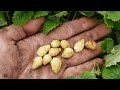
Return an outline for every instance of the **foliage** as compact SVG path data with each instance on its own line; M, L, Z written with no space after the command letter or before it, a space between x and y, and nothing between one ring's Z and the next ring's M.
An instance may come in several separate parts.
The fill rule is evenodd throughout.
M55 28L62 23L50 20L47 20L44 24L42 30L43 28L43 32L46 33L47 33L51 30Z
M80 76L72 76L65 78L68 79L97 79L95 73L87 71L83 72Z
M99 69L91 72L87 71L81 76L75 77L69 77L72 79L88 79L90 78L95 79L102 76L103 80L104 79L109 78L117 79L120 78L120 73L119 71L120 67L118 64L120 61L120 45L117 44L120 44L120 11L0 11L0 28L2 28L11 24L14 24L19 26L24 24L30 20L33 19L39 18L44 16L46 19L45 23L44 23L42 28L41 28L40 32L47 34L52 30L53 30L63 23L67 21L70 21L79 18L83 16L90 17L96 17L99 21L100 23L104 23L111 29L111 33L105 37L101 39L103 40L103 42L101 46L102 50L106 53L105 54L101 56L104 57L105 62L104 67L103 69ZM101 74L102 71L102 75Z
M120 79L120 65L114 65L116 66L107 67L109 68L105 67L103 68L102 73L102 78L105 79Z
M111 53L111 50L114 44L114 42L112 38L105 38L101 45L101 47L104 52L107 52L107 54Z
M101 74L101 73L98 63L94 64L94 66L92 70L90 71L84 71L81 75L77 76L71 76L64 78L67 79L98 79L98 78Z
M4 12L2 11L0 11L0 26L8 25L7 24L7 23L4 16Z
M113 65L117 65L118 62L120 62L120 45L117 45L113 47L114 52L113 50L112 53L104 56L105 64L106 67L109 67Z
M47 16L49 12L50 11L35 11L33 18L35 18L35 19L42 16Z
M15 25L23 25L24 24L31 19L34 14L34 12L32 11L15 11L13 15L12 20Z

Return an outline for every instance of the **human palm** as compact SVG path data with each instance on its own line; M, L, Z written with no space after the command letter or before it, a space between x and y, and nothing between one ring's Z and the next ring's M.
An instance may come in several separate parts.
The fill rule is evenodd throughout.
M110 31L105 24L98 24L97 20L94 18L83 17L69 22L64 23L60 26L46 34L41 33L37 33L39 29L40 30L46 18L42 17L37 19L29 21L25 25L21 26L10 25L10 26L3 28L0 31L0 78L16 79L17 78L22 79L20 78L29 79L61 79L68 76L74 76L79 75L83 72L87 70L91 70L96 62L98 62L100 66L101 65L103 64L103 60L99 58L94 58L96 57L100 54L103 53L100 47L101 42L98 41L99 39L107 35ZM55 57L59 57L62 61L62 67L59 73L55 74L51 69L51 68L50 64L46 65L44 65L36 70L32 70L31 68L33 61L33 60L37 55L37 49L41 46L46 44L50 44L51 41L55 39L59 40L63 40L63 39L67 40L72 48L73 48L75 42L83 38L84 38L86 42L88 40L92 40L97 41L97 46L96 50L92 51L92 50L85 49L80 53L75 53L74 56L69 59L65 59L61 58L61 53L57 56Z

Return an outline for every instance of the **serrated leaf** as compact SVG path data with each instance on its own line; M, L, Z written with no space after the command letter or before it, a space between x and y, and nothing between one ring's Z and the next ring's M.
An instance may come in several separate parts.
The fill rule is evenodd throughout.
M114 29L119 30L120 30L120 19L119 21L115 21L114 24Z
M67 77L64 79L81 79L80 76L69 76L71 77Z
M82 78L80 79L97 79L95 73L88 71L84 71L86 72L82 73L80 77Z
M73 76L65 78L66 79L97 79L95 73L88 71L83 72L80 76Z
M4 12L2 11L0 11L0 26L8 25L7 24L7 23L4 16Z
M107 11L96 11L97 13L102 15L105 16Z
M95 15L95 12L93 11L79 11L82 15L90 17Z
M47 16L49 12L50 11L35 11L33 18L37 18L43 16Z
M55 22L60 22L60 17L55 17L53 14L52 16L48 16L47 19Z
M96 12L104 16L105 18L110 19L113 21L117 21L120 20L120 11L98 11Z
M112 38L105 38L101 45L102 50L105 52L107 52L108 55L110 53L112 48L114 44L114 42Z
M111 54L115 54L116 52L116 50L114 48L111 50Z
M116 36L117 43L120 44L120 30L115 32Z
M68 12L66 11L62 11L54 15L57 17L60 17L68 15Z
M0 20L0 26L2 26L7 25L7 22L1 19Z
M114 65L116 66L107 67L109 68L105 67L103 68L102 73L102 78L105 79L120 79L120 65Z
M107 11L107 12L108 17L106 18L113 20L111 21L116 21L120 20L120 11Z
M116 53L112 54L114 53L106 55L104 56L105 64L106 67L109 67L113 65L117 65L118 62L120 62L120 45L117 45L112 48L114 48L114 52Z
M43 33L47 33L55 28L62 23L58 22L52 21L51 20L47 20L44 24L42 29L43 31Z
M23 25L24 24L31 19L34 14L34 11L15 11L13 15L12 20L13 24L18 25Z
M110 19L104 18L104 21L107 26L107 27L112 28L114 28L114 22Z

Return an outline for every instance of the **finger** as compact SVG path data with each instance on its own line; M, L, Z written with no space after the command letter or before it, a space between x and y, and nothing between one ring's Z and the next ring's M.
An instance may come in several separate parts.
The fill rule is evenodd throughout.
M102 25L99 25L92 29L88 31L84 32L83 33L73 37L68 40L68 42L69 42L71 47L73 48L75 43L79 40L83 38L84 39L86 40L84 41L90 40L94 40L94 41L98 40L103 37L107 35L110 31L110 29L104 24L100 24ZM100 54L102 54L101 43L100 41L98 44L97 42L97 45L96 50L92 51L94 50L84 49L83 50L83 51L79 53L75 53L73 57L71 57L68 61L68 65L71 66L78 65L87 61L88 60L89 60L99 55Z
M86 40L98 40L103 37L107 35L110 31L110 30L105 24L101 24L92 29L84 32L81 34L76 35L78 36L73 36L72 38L68 39L69 45L70 43L71 48L73 48L74 44L79 40L83 38ZM82 63L86 62L86 61L91 59L99 55L100 54L102 54L102 51L100 41L97 45L96 50L93 51L88 49L84 49L83 51L79 53L75 53L70 59L66 60L61 60L64 61L67 63L67 67L81 64ZM46 43L44 39L45 38L47 37L42 36L41 34L41 39L37 38L42 41L38 43L42 43L42 45L46 44L47 40ZM50 38L48 38L49 43L48 41L49 44L50 42ZM34 49L37 50L37 49L38 48ZM60 56L62 55L60 54L59 54ZM43 39L42 37L43 37L44 37Z
M96 44L98 45L97 46L95 50L85 49L81 50L83 51L79 53L75 53L74 56L69 59L67 63L68 64L68 68L69 67L77 65L84 63L89 60L103 53L101 47L101 42L100 42Z
M35 34L39 29L40 31L40 27L41 29L43 22L44 24L45 18L44 17L40 17L42 18L34 19L29 21L25 24L21 26L10 25L10 26L3 28L4 30L4 32L7 38L11 40L18 41L30 35Z
M49 44L53 39L57 39L59 40L66 39L70 38L70 37L75 35L79 33L92 28L96 26L97 24L97 20L94 18L89 18L85 17L83 18L79 18L81 19L74 20L70 22L67 22L51 32L47 35L43 34L44 33L37 34L34 36L30 37L27 39L26 40L30 39L29 40L29 42L33 42L35 44L27 44L30 45L35 45L31 47L35 48L38 46L39 47L41 45ZM65 69L63 68L67 66L65 65L64 64L65 64L64 62L62 68L60 72L61 73L64 71L61 71ZM50 71L51 70L49 70L48 75ZM55 75L53 74L54 75L49 75L51 76ZM39 45L36 44L40 43L39 44ZM27 51L26 49L25 52ZM36 50L38 49L34 49ZM34 41L31 41L32 40ZM46 71L47 73L47 70Z
M104 61L102 59L98 58L91 60L85 63L80 65L67 68L63 74L63 78L71 76L77 76L81 75L84 71L91 71L96 63L98 63L99 67L100 66L104 64Z
M98 24L98 22L96 18L84 17L78 19L68 22L67 22L62 25L49 33L48 36L52 38L52 39L56 39L60 40L63 39L67 39L77 34L90 29L94 27Z
M42 18L34 19L28 22L24 25L23 26L24 31L25 31L28 36L34 34L39 30L41 29L42 25L45 21L45 18L44 17L40 17Z
M85 49L81 53L75 53L74 56L69 59L69 60L66 60L61 58L61 54L58 55L57 57L59 57L62 61L63 62L62 68L60 72L61 74L65 68L69 66L70 63L70 66L78 65L84 62L86 62L87 60L89 60L100 54L100 53L102 53L101 47L100 47L100 43L97 44L97 47L95 51L89 50L88 49ZM92 39L92 40L97 40L105 36L106 35L110 32L109 28L108 29L106 25L102 24L98 26L95 27L94 29L91 29L92 30L86 31L81 34L79 34L79 35L72 37L73 39L69 39L68 41L69 41L70 45L72 46L72 43L74 40L78 40L78 36L80 40L81 38L87 38L85 40L91 40ZM39 43L42 43L43 45L47 43L45 42L44 38L46 38L47 36L46 37L42 34L38 34L37 36L36 35L34 37L31 37L32 39L29 38L30 40L34 40L34 41L29 41L29 42L34 42L34 45L35 45L35 43L38 43L38 42L35 42L35 39L32 38L36 38L36 40L38 39L38 40L41 40L41 42L39 42ZM51 42L49 40L51 39L48 38L49 43ZM27 51L26 48L24 49L25 50L25 53ZM33 46L32 48L35 48L35 46ZM39 38L38 38L38 35L40 35ZM28 45L31 45L31 44L28 44ZM93 33L95 33L93 34ZM87 34L85 35L85 34ZM96 35L98 35L96 36ZM91 37L91 36L93 36ZM69 62L69 61L71 61ZM54 74L52 76L53 76ZM43 35L43 36L42 35ZM86 35L87 35L87 36ZM23 46L24 47L24 46ZM73 47L72 47L73 48ZM37 50L37 49L36 49ZM26 56L25 56L26 57ZM27 70L26 70L27 71ZM49 70L50 71L50 70ZM37 72L37 71L36 71ZM47 71L46 71L47 72ZM49 72L48 72L49 73ZM34 74L33 74L34 75ZM51 75L50 75L51 76Z
M23 58L27 58L25 57L29 56L28 59L24 60L27 61L24 63L29 62L30 59L29 59L31 55L31 58L36 55L32 54L28 55L28 51L32 53L37 51L37 50L41 45L50 44L50 43L53 39L57 39L61 40L66 38L70 38L71 36L81 32L87 30L96 26L98 22L95 18L81 17L83 18L78 19L68 22L67 22L63 24L59 27L54 30L48 34L47 35L42 33L39 33L31 37L29 37L25 39L23 40L25 41L20 40L22 41L17 42L17 44L19 48L24 53L20 56ZM27 46L31 47L30 48L30 49L28 48L24 45L22 45L26 42L27 42ZM71 33L68 34L64 34L70 31ZM63 34L65 35L62 35Z
M81 39L83 39L81 38L85 39L85 41L91 40L95 41L100 39L110 33L110 29L104 24L101 24L92 29L88 31L86 31L73 37L69 39L68 38L68 42L69 42L71 47L73 48L75 43Z
M31 38L35 38L33 40L36 42L38 42L39 46L41 45L50 43L53 39L59 39L57 40L67 39L77 34L90 29L96 26L98 23L97 19L88 17L83 17L79 19L78 19L68 22L64 23L60 26L48 33L47 35L42 33L38 34Z
M18 78L21 79L62 79L62 77L64 69L62 68L66 68L62 65L62 67L59 72L60 73L56 74L53 72L50 64L44 65L43 65L37 69L35 70L33 70L31 69L32 63L31 61L28 65L20 75Z

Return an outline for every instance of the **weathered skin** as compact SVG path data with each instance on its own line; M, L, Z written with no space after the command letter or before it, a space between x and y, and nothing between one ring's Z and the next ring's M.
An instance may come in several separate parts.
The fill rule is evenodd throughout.
M62 63L62 68L58 74L59 75L54 74L51 69L50 65L42 66L42 67L35 70L32 70L31 68L33 60L37 54L36 53L37 49L41 46L46 44L50 44L51 41L55 39L61 40L64 39L68 40L69 43L72 48L74 44L77 40L83 38L86 40L98 40L106 35L110 32L109 28L107 28L107 26L103 24L99 25L98 24L97 20L94 18L83 17L79 19L74 20L63 24L54 30L52 31L47 35L46 35L42 33L37 33L37 32L42 26L45 20L44 16L35 20L32 20L26 23L25 25L21 26L18 27L18 26L11 25L0 30L0 78L7 79L15 79L17 78L22 79L20 78L29 79L59 79L71 75L70 72L73 75L77 75L86 70L92 70L90 69L94 66L90 63L93 62L97 62L101 65L103 64L103 60L99 59L90 60L92 61L90 62L85 62L97 56L102 53L102 51L100 47L100 42L98 43L97 48L95 51L91 51L87 49L85 49L80 53L75 53L75 55L70 59L64 59L64 61L61 57L61 53L56 57L58 57L62 60L63 64ZM89 66L91 68L84 69L82 68ZM78 68L76 70L76 64Z

